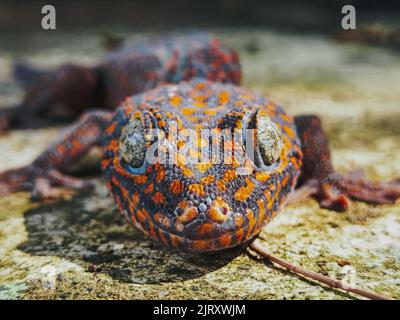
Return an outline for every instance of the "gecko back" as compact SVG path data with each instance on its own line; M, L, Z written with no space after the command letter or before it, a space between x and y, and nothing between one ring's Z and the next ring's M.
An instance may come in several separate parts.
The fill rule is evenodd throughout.
M52 70L38 70L25 63L16 63L14 71L14 75L19 83L27 90L23 101L20 105L3 109L0 113L0 131L12 128L36 127L60 122L71 121L81 114L84 110L92 108L114 110L127 97L148 90L165 83L177 83L194 78L203 78L217 82L240 84L242 74L239 59L237 52L221 44L215 37L201 33L190 33L186 34L171 34L150 38L134 44L127 44L116 50L109 53L101 63L93 66L86 66L71 64L66 64Z

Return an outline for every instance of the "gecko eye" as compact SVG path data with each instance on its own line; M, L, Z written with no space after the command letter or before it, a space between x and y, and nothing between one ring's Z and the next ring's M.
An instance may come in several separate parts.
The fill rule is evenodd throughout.
M259 150L260 155L263 161L265 166L270 166L278 161L279 159L282 147L282 139L281 134L279 130L275 124L267 115L263 115L257 114L257 142Z
M119 147L120 153L122 157L131 167L138 168L142 166L144 162L146 154L146 142L145 131L143 123L140 118L135 118L130 120L130 121L123 130L120 138Z

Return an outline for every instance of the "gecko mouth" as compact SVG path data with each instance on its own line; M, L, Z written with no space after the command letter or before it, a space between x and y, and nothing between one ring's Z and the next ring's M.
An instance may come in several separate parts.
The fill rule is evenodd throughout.
M207 252L227 249L244 243L250 240L260 231L257 227L252 230L249 230L249 223L228 233L224 233L220 229L219 234L197 236L193 237L193 233L187 231L190 229L185 230L186 232L177 233L167 229L163 226L155 224L154 225L151 230L147 230L144 226L135 224L140 230L150 237L159 242L164 246L176 249L193 252ZM217 230L213 228L212 230Z
M156 215L152 216L153 222L138 223L139 221L133 223L149 236L166 246L183 250L203 252L207 251L220 250L236 246L251 239L260 229L258 224L250 223L248 219L239 213L226 212L223 207L210 206L204 211L202 215L195 215L194 207L189 208L179 217L166 223L165 218L161 218Z

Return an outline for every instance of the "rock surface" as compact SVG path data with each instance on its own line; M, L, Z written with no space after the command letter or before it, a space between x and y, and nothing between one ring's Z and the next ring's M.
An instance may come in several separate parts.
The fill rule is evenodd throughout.
M64 199L51 203L32 203L26 191L0 198L0 299L229 299L352 299L358 297L333 290L299 277L237 249L222 253L205 255L190 255L167 250L147 239L119 214L101 181L94 191L77 195L66 191ZM382 49L338 44L319 36L304 36L257 31L213 30L218 36L241 52L244 71L244 86L260 91L280 102L291 114L316 113L322 117L332 144L334 165L342 173L362 166L372 179L388 179L400 175L400 57ZM348 212L338 213L320 209L312 199L287 207L262 232L258 241L272 252L296 264L323 274L352 281L359 286L400 299L400 205L371 206L353 202ZM38 65L54 65L66 61L91 63L103 55L95 32L80 35L64 34L8 35L0 54L0 105L4 106L19 101L22 93L12 81L9 74L13 56L20 55ZM45 147L59 129L50 128L31 131L17 131L0 137L0 170L28 163ZM125 33L135 40L147 35Z

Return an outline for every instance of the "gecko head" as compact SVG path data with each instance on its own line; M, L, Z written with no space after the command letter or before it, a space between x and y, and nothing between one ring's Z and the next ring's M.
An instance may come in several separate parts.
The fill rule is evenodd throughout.
M251 240L278 211L286 196L293 186L298 172L289 164L291 160L290 141L274 119L262 109L242 108L217 116L205 125L190 122L159 110L134 111L115 135L113 146L112 160L105 171L107 180L117 202L122 210L133 223L147 234L167 246L192 251L210 251L233 247Z

